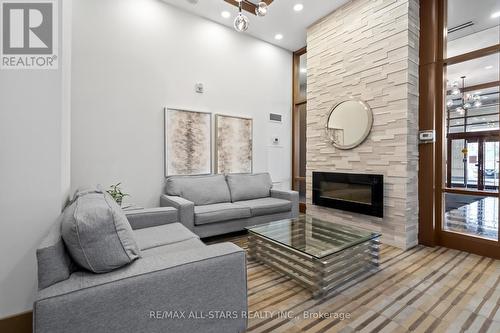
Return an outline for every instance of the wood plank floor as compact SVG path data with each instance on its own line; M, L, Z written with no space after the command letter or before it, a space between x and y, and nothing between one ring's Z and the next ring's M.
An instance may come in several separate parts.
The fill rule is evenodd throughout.
M247 262L248 286L248 298L250 315L248 332L314 332L318 333L331 332L477 332L500 333L500 261L450 249L439 247L431 248L419 246L405 252L393 247L382 245L380 271L374 274L362 276L358 280L333 291L321 301L312 298L310 292L287 277L258 262L251 261ZM210 242L230 241L245 249L247 248L247 235L226 238Z

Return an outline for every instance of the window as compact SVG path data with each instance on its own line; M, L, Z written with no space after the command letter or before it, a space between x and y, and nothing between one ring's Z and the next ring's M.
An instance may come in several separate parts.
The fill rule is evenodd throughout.
M484 238L497 241L498 237L498 210L500 125L499 127L500 54L496 48L499 44L500 30L500 3L496 0L486 0L478 2L463 0L448 0L446 55L444 61L445 89L443 130L445 134L446 141L444 145L446 152L443 157L445 166L445 183L442 199L443 214L442 231Z

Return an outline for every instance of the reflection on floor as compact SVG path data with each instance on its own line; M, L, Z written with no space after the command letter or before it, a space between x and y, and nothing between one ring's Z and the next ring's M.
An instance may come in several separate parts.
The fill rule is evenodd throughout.
M444 228L445 230L463 233L470 234L490 239L497 240L498 234L498 198L490 197L478 198L470 203L461 205L457 208L453 207L452 201L447 198L446 201L447 210L446 208Z

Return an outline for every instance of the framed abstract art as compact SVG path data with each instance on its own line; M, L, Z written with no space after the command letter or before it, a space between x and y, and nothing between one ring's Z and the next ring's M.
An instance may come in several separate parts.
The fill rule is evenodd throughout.
M165 176L178 175L189 175L210 174L212 170L211 140L212 136L211 127L211 113L169 108L165 108Z
M215 115L215 165L216 173L251 173L253 164L253 122L251 118L247 118L221 115Z

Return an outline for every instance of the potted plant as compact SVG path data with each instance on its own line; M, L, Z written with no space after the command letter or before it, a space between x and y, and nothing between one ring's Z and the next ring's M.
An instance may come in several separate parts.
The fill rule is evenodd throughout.
M120 207L122 204L123 198L127 196L129 196L129 194L125 193L123 193L120 187L121 183L118 183L114 185L111 185L109 190L107 190L107 193L109 193L117 203Z

